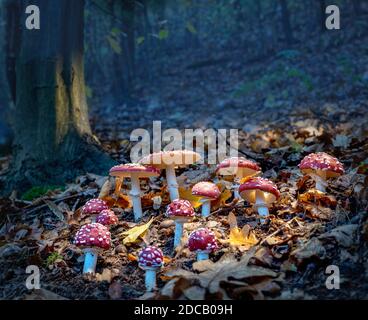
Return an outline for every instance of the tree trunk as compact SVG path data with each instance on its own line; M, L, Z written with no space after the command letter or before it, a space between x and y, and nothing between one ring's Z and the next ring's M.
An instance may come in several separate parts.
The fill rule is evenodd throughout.
M21 15L20 6L21 2L18 0L8 0L5 4L5 12L6 28L7 30L5 38L6 72L7 79L12 100L15 104L16 94L16 87L15 68L16 58L19 52L19 46L21 34L20 19Z
M124 31L126 35L122 38L125 45L125 50L126 54L125 56L126 60L125 64L127 68L127 88L129 92L131 91L133 84L135 73L135 40L136 42L135 35L135 0L123 0L122 6L123 20L125 23L124 27Z
M325 0L319 0L319 22L320 28L322 32L326 30L325 23L326 16L325 11L326 9Z
M356 16L360 16L362 12L361 11L361 0L353 0L353 7L355 15Z
M0 155L9 154L11 150L12 133L8 121L8 114L15 101L15 60L18 53L20 33L19 21L20 17L20 4L19 0L6 0L1 5L0 11L4 13L0 17L4 19L4 24L1 24L2 31L0 37L5 40L2 44L1 48L5 54L0 56L0 65L5 66L5 68L1 69L0 80L0 149Z
M85 94L84 71L83 63L84 0L59 0L56 6L53 1L45 0L22 1L22 12L25 12L25 7L30 4L39 6L41 14L41 23L40 30L31 30L23 29L19 56L17 60L16 70L17 74L16 85L16 106L14 114L14 125L15 139L13 164L7 187L23 190L32 185L37 185L47 183L59 184L72 180L78 175L90 171L101 174L107 174L109 167L114 163L108 156L99 150L97 141L92 135L88 117L88 111Z
M281 9L282 19L282 23L285 36L285 41L286 39L287 44L292 44L294 41L292 30L290 22L290 17L289 10L287 4L287 0L280 0Z
M150 83L153 79L151 59L152 49L153 49L152 40L152 28L148 13L148 2L147 0L143 0L142 2L143 10L144 30L145 46L144 44L145 50L145 68L144 68L146 76L147 76Z

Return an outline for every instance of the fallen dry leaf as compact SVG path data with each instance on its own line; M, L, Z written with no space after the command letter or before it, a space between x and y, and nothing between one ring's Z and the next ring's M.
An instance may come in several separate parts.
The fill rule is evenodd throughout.
M104 183L102 187L98 196L98 198L102 199L108 196L110 192L111 185L109 179L107 179Z
M123 240L123 244L125 245L129 245L136 242L140 236L142 238L147 231L154 219L152 217L151 220L145 224L138 226L134 227L131 229L122 233L122 236L126 236L125 237Z

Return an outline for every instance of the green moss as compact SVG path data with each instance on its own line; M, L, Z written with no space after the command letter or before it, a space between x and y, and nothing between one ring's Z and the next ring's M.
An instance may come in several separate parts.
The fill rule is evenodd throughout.
M64 190L64 188L63 186L51 185L46 185L44 186L35 186L26 191L22 196L22 199L27 201L31 201L44 195L48 192L50 191L59 190Z
M57 261L55 260L61 259L62 261L63 257L63 256L56 252L52 252L47 258L45 262L45 266L47 267L54 264Z

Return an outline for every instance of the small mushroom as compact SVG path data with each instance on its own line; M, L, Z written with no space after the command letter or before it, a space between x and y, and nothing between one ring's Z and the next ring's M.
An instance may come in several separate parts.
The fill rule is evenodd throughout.
M207 182L203 181L198 183L193 186L192 190L192 194L200 197L201 199L200 200L202 204L202 217L207 217L210 215L211 209L211 201L218 199L220 195L220 191L216 184L215 184L211 182Z
M173 151L163 151L156 153L151 154L139 160L139 162L145 165L149 165L154 167L166 170L166 177L171 201L179 198L178 184L176 178L175 172L175 168L181 167L185 167L196 162L200 160L201 156L197 153L192 151L186 150L175 150Z
M100 212L96 219L96 222L106 226L110 226L115 225L118 223L118 218L112 210L108 209L109 210L104 210Z
M123 164L115 166L110 169L110 175L121 178L130 177L131 181L131 190L129 194L132 200L133 204L133 209L135 221L139 221L142 217L141 192L139 179L157 176L160 174L160 170L157 169L151 166L145 166L141 164L133 163Z
M77 233L75 237L75 243L78 247L82 247L85 254L83 273L90 273L94 274L97 262L98 252L102 249L109 249L111 245L111 236L109 231L106 227L99 223L91 223L82 226Z
M218 249L218 246L214 232L206 228L199 228L191 233L189 237L188 244L189 250L196 252L197 256L197 261L205 260L209 259L209 253L210 253Z
M154 246L148 246L139 252L139 256L138 259L139 263L139 267L145 271L145 285L147 291L153 291L156 287L156 273L158 269L162 267L163 263L163 255L162 250Z
M271 181L267 179L259 177L254 177L239 186L239 192L241 197L250 203L254 205L254 209L256 209L261 217L266 217L269 213L268 207L280 197L280 193L276 185ZM265 219L261 218L261 222L263 223Z
M323 152L319 152L317 153L313 153L308 155L303 159L299 165L300 170L304 173L309 175L315 180L316 184L316 189L324 193L326 191L327 181L328 178L337 177L344 174L344 169L342 164L335 158Z
M107 204L104 200L97 198L96 199L92 199L86 202L84 206L82 208L82 213L91 217L92 222L95 222L97 216L101 211L109 209L108 205Z
M183 225L187 222L192 219L195 214L194 210L191 204L188 200L176 199L169 204L166 211L167 216L175 221L174 249L180 244L183 232Z
M243 157L231 157L225 159L218 164L216 170L216 174L221 176L234 177L235 186L235 190L234 194L235 198L240 198L238 190L239 186L239 183L242 178L256 176L261 172L261 168L254 162Z

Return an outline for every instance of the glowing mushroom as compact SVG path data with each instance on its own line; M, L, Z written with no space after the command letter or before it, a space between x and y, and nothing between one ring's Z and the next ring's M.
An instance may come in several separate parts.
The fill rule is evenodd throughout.
M239 183L242 178L256 176L261 172L261 168L254 162L243 157L232 157L225 159L218 164L216 170L216 174L220 176L234 177L235 187L235 197L240 198L238 191Z
M139 252L139 256L138 259L139 263L139 267L145 271L145 283L147 291L153 291L156 287L156 273L158 269L162 267L163 263L163 255L162 251L158 248L154 246L148 246Z
M110 169L110 175L122 178L129 177L131 180L131 189L130 193L129 193L133 203L133 209L135 221L141 220L142 216L141 194L139 178L145 178L157 176L160 174L160 170L151 166L145 166L141 164L133 163L123 164L115 166Z
M214 232L213 232L206 228L199 228L191 233L189 237L188 244L189 250L196 252L197 256L197 261L205 260L209 259L209 254L214 251L218 249L218 246Z
M96 222L106 226L110 226L115 225L118 223L118 218L112 210L104 210L100 212L96 219Z
M97 216L101 211L109 209L108 205L107 204L104 200L96 198L97 199L92 199L86 202L84 206L82 208L82 213L90 216L92 221L93 222L94 222Z
M97 262L98 252L102 249L109 249L111 245L111 236L109 231L106 227L101 224L97 223L91 223L82 226L77 233L75 237L75 243L78 247L82 247L85 254L83 273L90 273L94 274Z
M171 201L179 198L178 185L176 178L175 172L175 168L181 167L185 167L196 162L200 160L200 155L195 152L187 150L176 150L172 151L164 151L156 153L151 154L139 160L139 163L146 165L154 166L154 167L166 170L166 177Z
M335 158L323 152L319 152L317 153L313 153L308 155L303 159L299 165L300 170L304 173L309 175L315 180L316 184L316 189L322 192L326 192L327 180L328 178L337 177L344 174L344 169L342 164Z
M183 225L187 222L192 219L195 214L194 210L191 204L188 200L176 199L169 204L166 211L166 215L175 221L174 249L180 244L183 232Z
M268 207L280 197L280 193L276 185L271 181L267 179L259 177L254 177L239 186L239 192L241 197L250 203L254 205L254 207L258 212L261 217L266 217L269 213ZM261 222L265 222L263 218L260 218Z
M200 201L202 202L202 217L207 217L210 215L211 207L211 201L218 199L220 195L220 191L216 184L215 184L211 182L207 182L203 181L205 182L200 182L194 185L192 189L192 194L201 197Z

